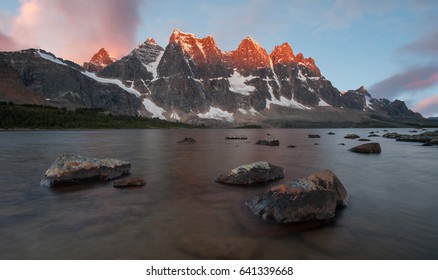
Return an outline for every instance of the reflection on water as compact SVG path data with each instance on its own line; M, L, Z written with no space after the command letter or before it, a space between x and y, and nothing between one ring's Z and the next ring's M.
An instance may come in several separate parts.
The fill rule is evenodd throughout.
M0 241L0 259L224 259L438 259L438 219L433 218L438 211L438 192L437 183L438 148L380 138L372 138L382 145L382 155L362 155L346 151L359 142L342 138L346 133L354 133L367 137L369 129L292 129L240 130L141 130L0 132ZM348 208L338 212L336 221L323 227L312 225L285 226L264 223L244 208L243 201L279 182L249 187L237 187L218 184L213 181L220 174L239 165L263 159L286 168L286 181L305 177L318 170L326 168L334 170L351 196ZM74 153L95 157L113 157L132 162L132 175L144 178L148 182L144 188L114 189L111 182L76 185L60 188L47 189L39 186L42 175L59 154ZM280 147L255 146L257 140L265 137L269 132L282 141ZM246 134L249 140L224 140L228 134ZM175 144L186 136L197 139L197 144ZM308 139L309 133L322 135L320 139ZM326 135L331 130L337 135ZM295 144L294 150L286 147ZM397 131L407 133L408 129Z

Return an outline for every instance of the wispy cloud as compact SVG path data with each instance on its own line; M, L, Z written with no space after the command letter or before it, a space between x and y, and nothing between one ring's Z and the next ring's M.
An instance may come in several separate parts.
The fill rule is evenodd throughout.
M0 51L13 51L21 48L20 46L12 37L5 34L0 31Z
M45 48L64 58L73 60L80 63L90 58L93 53L102 47L107 47L114 56L124 55L131 49L135 42L135 34L140 21L138 10L142 0L83 0L69 1L47 0L22 0L19 14L14 20L11 36L20 46Z
M438 116L438 94L436 94L432 96L423 100L422 100L416 104L413 108L414 111L421 111L423 115L428 116Z
M438 65L426 65L428 66L413 67L406 69L402 73L396 74L381 81L371 86L370 91L374 96L378 97L382 97L393 98L399 96L405 92L420 91L429 88L438 84Z
M438 55L438 31L433 33L425 35L421 37L417 40L415 41L402 46L399 48L398 52L403 53L408 53L420 55L430 55L434 56Z

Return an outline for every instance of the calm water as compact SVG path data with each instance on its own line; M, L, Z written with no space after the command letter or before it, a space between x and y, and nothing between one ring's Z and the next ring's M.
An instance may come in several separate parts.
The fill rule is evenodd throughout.
M224 258L289 259L438 259L438 147L423 147L416 143L405 143L383 138L371 138L382 145L382 155L355 154L346 150L363 142L342 138L348 133L356 133L365 138L372 129L287 129L243 130L132 130L0 132L0 259L220 259ZM242 206L244 201L278 183L247 187L226 186L213 182L218 175L241 164L264 160L286 168L286 181L305 177L318 170L328 168L336 173L350 194L350 206L337 213L337 221L319 229L305 229L300 226L280 226L263 223ZM109 182L50 189L39 186L43 173L61 153L74 153L97 157L112 157L130 161L132 165L132 175L144 178L147 182L146 187L124 190L113 188ZM265 137L268 132L274 135L282 142L280 148L254 145L258 139ZM247 134L248 140L226 141L224 137L231 134ZM198 140L197 144L175 144L187 135ZM308 139L309 133L322 135L320 139ZM408 133L408 129L389 129L401 133ZM286 148L289 144L297 145L295 149ZM334 136L326 135L330 131L336 132Z

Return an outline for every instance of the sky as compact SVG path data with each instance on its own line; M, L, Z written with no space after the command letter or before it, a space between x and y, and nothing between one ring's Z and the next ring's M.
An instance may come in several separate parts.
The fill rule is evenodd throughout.
M115 57L120 58L150 37L154 38L161 47L166 47L173 29L195 34L200 38L213 35L219 48L225 51L233 50L249 35L270 53L276 45L289 42L295 54L301 52L306 57L312 56L324 76L339 90L344 91L365 86L373 97L404 100L410 108L426 117L438 115L438 1L434 0L314 0L310 1L296 0L184 0L8 0L1 0L0 5L0 51L12 51L33 47L49 51L62 58L72 60L80 64L87 60L103 46Z

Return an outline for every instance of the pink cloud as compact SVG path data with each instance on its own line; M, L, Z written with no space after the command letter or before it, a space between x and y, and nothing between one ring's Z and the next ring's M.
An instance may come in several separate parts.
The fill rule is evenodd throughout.
M435 94L434 96L424 99L420 101L414 106L413 110L416 111L421 112L423 115L428 116L438 116L438 94Z
M23 46L41 48L54 53L55 55L81 63L90 59L93 54L102 47L108 49L114 57L119 57L128 53L135 45L135 34L140 23L140 17L138 12L141 0L80 0L70 1L48 0L22 0L19 15L13 20L12 37L17 43Z

